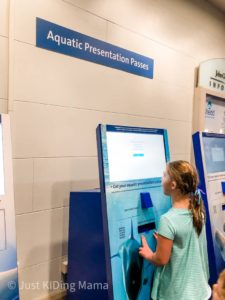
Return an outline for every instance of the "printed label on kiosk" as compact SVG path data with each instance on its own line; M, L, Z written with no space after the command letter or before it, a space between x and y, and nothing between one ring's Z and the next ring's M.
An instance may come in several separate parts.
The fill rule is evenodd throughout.
M205 194L203 196L206 208L207 218L207 224L206 224L208 248L211 282L214 283L217 279L218 275L225 267L225 134L207 133L197 133L193 135L195 159L199 174L201 187Z
M15 222L14 197L13 188L12 163L11 143L10 132L10 127L9 116L1 114L0 117L0 299L9 300L18 300L19 298L18 278L16 245Z
M139 256L138 250L141 244L141 234L145 236L151 248L155 249L156 244L153 235L154 230L157 228L160 216L170 208L171 204L170 198L164 195L162 190L161 179L164 170L169 159L169 152L167 134L167 130L105 125L99 125L97 130L101 188L103 213L103 219L105 242L108 243L106 257L108 272L108 282L112 282L112 288L110 299L133 300L149 299L154 266Z

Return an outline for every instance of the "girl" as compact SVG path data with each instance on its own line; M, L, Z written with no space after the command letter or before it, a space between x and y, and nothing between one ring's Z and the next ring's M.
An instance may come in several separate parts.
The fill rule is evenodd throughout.
M208 300L211 294L211 290L208 284L209 273L208 270L208 261L205 228L205 213L200 193L197 189L197 174L196 170L192 165L185 161L176 161L168 163L166 170L163 175L162 183L164 193L172 197L172 208L165 214L161 216L159 224L158 233L153 234L158 242L155 253L150 249L144 236L142 236L142 246L139 250L139 254L150 262L158 266L155 271L152 292L151 296L153 300Z

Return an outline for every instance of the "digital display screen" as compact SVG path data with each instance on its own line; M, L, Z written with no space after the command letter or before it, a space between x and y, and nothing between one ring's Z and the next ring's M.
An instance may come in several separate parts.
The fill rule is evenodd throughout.
M0 122L0 195L4 195L5 194L4 183L4 168L3 151L3 138L2 129L2 125Z
M220 162L224 161L224 149L219 147L213 147L211 151L212 153L212 160L213 162L217 162L220 161Z
M225 137L216 137L205 136L203 139L204 153L205 157L206 167L208 173L225 172Z
M166 162L164 142L163 135L157 134L147 134L145 133L141 134L137 133L117 132L110 131L106 133L107 141L108 156L109 170L109 178L110 182L121 181L135 180L151 178L157 178L162 177L162 174L166 167Z

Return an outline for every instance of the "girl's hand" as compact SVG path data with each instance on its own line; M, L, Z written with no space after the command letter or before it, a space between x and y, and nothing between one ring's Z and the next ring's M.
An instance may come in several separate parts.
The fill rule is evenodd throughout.
M152 250L149 247L147 243L146 239L142 234L141 238L142 242L142 247L139 248L139 255L148 260L150 260L153 254Z
M158 232L156 231L154 231L153 235L156 240L157 242L158 240Z

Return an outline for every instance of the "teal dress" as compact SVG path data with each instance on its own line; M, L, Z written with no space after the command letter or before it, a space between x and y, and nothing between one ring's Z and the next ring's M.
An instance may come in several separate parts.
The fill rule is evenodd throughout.
M211 294L211 290L208 284L209 275L208 264L207 245L206 240L205 225L199 237L193 225L192 214L188 209L183 209L171 208L166 214L162 215L159 223L158 234L174 241L169 262L164 266L157 267L154 275L154 279L151 297L154 300L208 300Z

